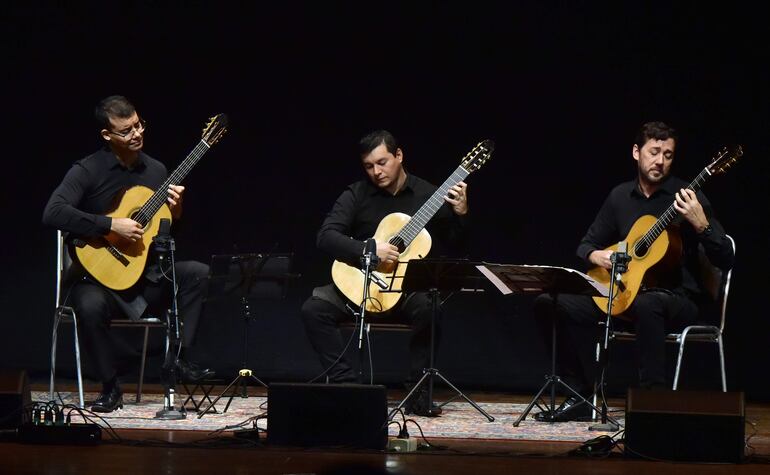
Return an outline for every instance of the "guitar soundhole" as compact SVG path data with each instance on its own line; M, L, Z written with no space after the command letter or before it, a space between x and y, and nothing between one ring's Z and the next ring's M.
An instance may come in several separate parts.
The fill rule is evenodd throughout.
M400 253L405 252L404 251L406 247L404 241L401 237L397 236L395 236L389 240L389 243L397 247L399 252Z
M643 243L644 242L638 242L634 247L634 255L639 258L643 258L649 250L649 246Z

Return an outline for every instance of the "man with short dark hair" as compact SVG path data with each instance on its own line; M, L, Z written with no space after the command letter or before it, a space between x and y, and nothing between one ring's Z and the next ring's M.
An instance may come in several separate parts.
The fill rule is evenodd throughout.
M662 122L649 122L642 126L632 146L632 155L637 164L637 177L613 188L578 247L577 255L589 265L611 270L611 250L606 248L626 238L637 219L644 215L660 216L672 203L679 216L667 231L681 237L683 247L680 261L668 272L659 273L656 286L643 286L622 319L613 319L615 326L630 325L636 333L639 368L639 383L641 387L666 387L665 362L665 337L667 333L680 330L698 318L706 316L713 303L705 290L701 288L697 260L700 244L704 249L709 261L723 270L732 267L734 256L732 247L721 225L715 218L710 203L701 192L693 192L686 182L670 174L675 153L677 136L675 130ZM535 317L545 343L551 344L554 318L557 326L557 372L568 385L587 398L592 393L590 373L594 365L592 349L587 347L596 343L597 325L606 313L588 296L560 294L555 299L549 295L539 295L534 304ZM569 396L552 415L548 410L535 415L536 420L559 422L587 418L591 408L573 395Z
M403 164L404 154L392 133L379 129L363 137L359 144L360 158L368 178L349 185L338 198L320 228L317 238L317 246L335 259L357 267L365 246L365 241L373 236L381 220L390 213L400 212L411 216L435 193L436 187L420 178L408 173ZM333 285L314 288L313 294L302 306L302 315L307 334L331 382L355 382L356 376L343 355L344 345L338 326L340 321L354 319L345 304L357 308L360 302L351 302ZM429 363L431 303L427 293L417 292L402 297L393 309L378 315L378 318L400 318L409 321L413 328L410 346L410 371L407 384L415 383ZM466 183L460 182L451 188L443 206L438 210L428 225L431 234L438 239L433 243L458 248L463 245L466 229L465 218L468 212ZM396 246L386 241L376 241L376 253L381 265L392 266L399 260L400 252ZM424 415L437 415L441 409L427 406L427 392L423 391L416 397L411 398L406 411Z
M43 223L68 233L70 241L77 239L85 241L106 236L133 242L141 240L144 233L143 225L128 217L110 217L105 215L114 209L115 201L125 189L139 184L155 190L163 185L168 175L165 165L142 152L146 124L129 101L123 96L109 96L96 106L95 116L104 145L102 149L74 163L59 186L53 192L44 210ZM85 356L92 365L96 376L103 384L102 392L93 404L92 411L110 412L122 406L122 395L115 363L115 347L118 342L109 332L109 320L116 318L128 318L136 320L149 313L163 317L170 300L170 285L164 272L155 265L148 265L143 277L127 290L117 291L108 289L89 276L76 261L65 279L72 285L63 288L64 304L73 307L78 318ZM180 316L183 320L183 348L192 345L203 303L208 266L196 261L180 261L176 263L177 293ZM181 217L184 186L169 185L167 203L174 220ZM210 376L214 373L179 359L178 370L183 378L194 380Z

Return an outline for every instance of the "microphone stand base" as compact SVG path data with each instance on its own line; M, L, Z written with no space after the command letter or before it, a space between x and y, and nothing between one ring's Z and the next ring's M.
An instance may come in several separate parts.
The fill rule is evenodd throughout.
M187 414L183 411L178 410L173 408L165 408L156 412L155 419L166 420L179 420L186 419Z
M619 425L611 422L602 423L589 426L588 429L590 431L613 432L617 432L619 429Z

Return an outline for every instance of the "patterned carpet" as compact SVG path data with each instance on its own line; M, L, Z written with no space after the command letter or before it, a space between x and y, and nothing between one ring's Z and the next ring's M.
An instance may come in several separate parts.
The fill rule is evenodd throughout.
M523 404L497 403L480 403L478 404L496 420L490 422L479 412L468 403L454 401L444 406L442 416L433 418L410 416L419 424L428 440L432 437L474 439L564 441L582 442L606 433L587 430L591 422L574 422L553 424L536 422L531 416L540 411L535 407L528 418L517 427L513 427L513 422L527 407ZM162 395L146 394L140 404L133 403L133 395L124 396L125 404L123 409L102 416L114 428L181 430L203 431L234 430L235 426L255 416L266 413L267 406L265 397L233 398L227 413L209 413L199 419L189 403L187 418L182 420L168 421L155 418L155 413L162 408ZM69 404L75 403L77 395L63 391L60 395L63 402ZM49 393L32 391L33 401L46 401ZM222 398L215 407L220 411L225 407L228 398ZM419 434L418 429L409 423L409 433ZM266 418L258 421L259 428L266 428ZM86 393L87 403L97 396L93 393ZM391 435L396 435L397 428L394 423L390 428ZM395 407L399 401L393 401L390 407ZM402 421L398 414L394 420ZM177 406L182 401L178 399Z

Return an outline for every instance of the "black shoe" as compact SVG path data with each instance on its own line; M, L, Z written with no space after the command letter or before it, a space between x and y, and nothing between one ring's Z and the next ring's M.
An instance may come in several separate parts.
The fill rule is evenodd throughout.
M534 420L541 422L558 422L581 421L589 420L591 416L591 406L575 396L570 396L562 402L562 404L554 411L546 410L534 415Z
M195 382L206 379L210 379L216 374L213 370L206 368L201 368L193 363L189 363L181 359L177 361L177 368L176 366L177 375L182 381Z
M122 392L116 384L112 389L106 392L102 392L94 402L90 410L93 412L106 413L112 412L116 409L122 409L123 407Z
M432 402L429 403L427 390L419 389L416 393L412 395L405 405L404 408L406 414L413 414L426 417L437 417L443 412L441 407Z

